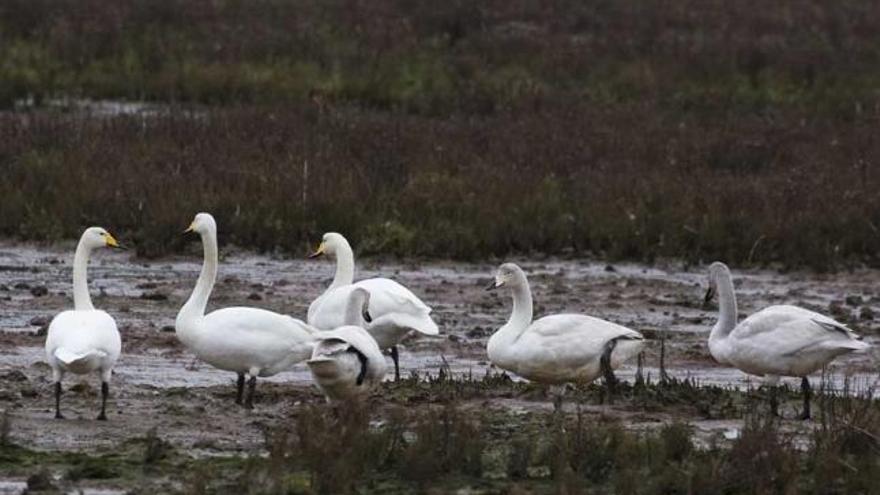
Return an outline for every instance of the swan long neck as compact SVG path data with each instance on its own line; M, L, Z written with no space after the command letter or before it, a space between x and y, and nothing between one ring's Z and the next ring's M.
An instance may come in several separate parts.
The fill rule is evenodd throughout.
M329 289L334 289L343 286L352 285L354 278L354 272L355 268L353 251L348 244L344 244L337 247L335 256L336 258L336 270L334 278Z
M719 275L716 285L719 303L719 318L710 336L710 340L713 339L727 336L735 327L737 323L737 306L733 283L729 274Z
M526 279L521 281L523 282L512 287L511 291L513 303L513 308L509 320L499 333L503 332L503 340L508 343L512 343L516 341L532 322L533 314L533 302L529 284Z
M73 266L73 290L74 306L75 310L95 310L91 300L88 287L87 274L87 267L92 249L86 243L84 239L81 239L76 249Z
M204 317L207 304L209 298L216 280L218 265L218 251L216 233L211 232L202 235L204 255L203 265L195 287L191 295L179 313L178 319L188 320L194 318L200 318Z

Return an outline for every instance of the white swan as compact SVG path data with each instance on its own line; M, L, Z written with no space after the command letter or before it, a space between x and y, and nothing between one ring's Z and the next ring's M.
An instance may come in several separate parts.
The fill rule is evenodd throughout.
M709 268L709 285L705 298L707 303L717 291L719 302L719 319L711 331L708 343L711 355L720 363L731 365L747 373L766 377L771 384L781 376L802 377L802 389L804 396L804 408L801 419L810 419L810 401L811 389L807 376L821 368L840 355L869 348L869 344L859 340L859 336L843 324L821 314L798 307L787 305L771 306L751 315L737 325L737 307L733 284L729 268L721 262L713 262ZM772 403L773 414L777 413L774 395Z
M54 317L49 326L45 346L48 362L53 372L53 379L55 386L55 418L63 419L60 409L61 381L65 373L85 374L95 371L100 371L102 383L102 404L98 420L106 420L106 406L112 369L120 354L121 348L121 339L114 319L105 312L94 308L89 295L87 279L87 267L90 255L95 248L106 247L121 248L113 236L101 227L90 227L82 234L75 252L73 267L73 287L74 309L63 312Z
M177 316L175 326L177 338L200 359L219 369L238 373L237 403L252 409L257 376L266 377L279 373L310 357L316 330L299 320L267 310L247 307L233 307L217 310L205 315L206 306L216 279L218 263L217 230L215 219L209 214L199 212L186 232L196 231L202 238L204 253L203 266L195 288ZM245 375L249 375L247 396L243 403Z
M644 338L639 332L598 318L579 314L560 314L543 317L533 322L532 297L526 275L520 267L512 263L505 263L499 267L494 281L486 290L505 286L511 290L513 301L513 310L508 322L492 335L487 344L488 358L497 366L533 381L553 385L558 385L570 382L589 383L603 373L610 387L614 382L613 370L642 350Z
M426 305L409 290L395 281L385 278L374 278L353 282L355 266L353 252L347 240L339 233L328 233L323 236L322 242L311 258L317 257L325 254L336 259L336 271L334 279L328 289L310 305L307 318L309 324L323 330L330 330L343 325L346 306L352 290L358 287L365 289L370 293L370 314L374 317L367 330L374 338L381 349L389 349L395 368L395 380L400 378L397 345L409 331L414 330L426 335L437 335L439 331L437 326L430 316L431 308Z
M369 313L370 293L362 288L356 288L350 292L345 318L346 325L333 330L320 333L311 358L307 363L317 384L330 402L344 401L364 395L384 377L386 369L385 360L374 338L363 327L372 320Z

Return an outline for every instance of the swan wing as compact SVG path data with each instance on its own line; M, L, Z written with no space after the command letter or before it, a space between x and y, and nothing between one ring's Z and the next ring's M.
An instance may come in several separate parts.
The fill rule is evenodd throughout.
M772 306L756 313L743 320L731 333L732 341L738 343L749 342L751 346L771 350L778 355L789 356L810 350L829 349L851 349L856 350L868 347L866 343L860 341L858 335L845 325L819 313L793 306Z
M535 321L522 336L524 344L540 351L543 355L540 361L551 361L561 368L574 368L600 358L606 347L611 341L620 340L642 341L644 337L638 332L602 319L585 315L569 314L547 316Z
M310 305L308 322L318 328L327 330L337 328L343 325L346 306L351 292L356 286L370 291L369 311L374 321L381 319L388 324L392 324L400 328L412 329L427 335L438 335L439 329L430 316L431 309L407 289L398 283L388 279L376 278L360 281L351 285L330 289Z

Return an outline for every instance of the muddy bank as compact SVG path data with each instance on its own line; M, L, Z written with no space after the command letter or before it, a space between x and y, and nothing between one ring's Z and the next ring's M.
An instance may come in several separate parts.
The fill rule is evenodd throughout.
M257 407L252 413L233 407L233 375L200 363L177 342L173 330L174 316L194 285L202 258L195 244L190 254L154 261L135 260L126 253L97 251L88 272L95 305L116 317L123 337L123 353L114 374L109 423L94 422L99 402L95 377L66 379L63 406L70 420L52 421L52 396L41 331L54 314L71 306L71 246L55 248L1 244L0 253L0 408L10 412L10 437L16 444L46 452L102 452L144 437L154 428L161 432L162 439L196 457L235 456L264 453L267 430L290 420L302 404L322 403L322 396L313 388L305 365L259 382ZM666 369L673 378L691 379L699 385L748 390L761 381L712 362L705 342L715 317L715 309L701 306L705 271L672 263L650 267L631 264L610 265L581 260L520 262L530 276L538 316L556 312L584 312L638 329L651 339L645 357L645 374L657 379L661 337L666 341ZM506 321L510 307L507 295L482 291L495 267L495 263L389 262L361 260L357 277L390 276L406 285L431 306L442 333L438 338L412 336L404 344L401 357L402 374L436 374L441 368L455 376L478 379L493 371L485 357L485 343L492 332ZM863 270L833 275L755 271L735 273L742 317L768 304L793 303L828 313L849 323L875 345L880 335L880 298L876 286L880 271ZM320 294L332 279L332 263L265 256L228 248L224 255L209 309L233 305L258 306L304 318L309 302ZM742 425L741 417L707 418L705 414L686 408L642 410L630 403L597 405L582 401L581 406L589 415L622 417L633 428L652 428L678 418L692 423L700 437L735 437ZM875 353L840 358L827 372L829 387L866 390L877 384ZM552 399L540 393L514 391L468 396L465 407L496 408L515 413L550 412ZM371 407L380 409L389 402L420 408L424 394L411 394L388 383L371 399ZM633 363L618 372L621 378L632 383L636 368ZM124 482L95 483L102 488L125 488ZM797 404L795 399L782 410L791 417ZM573 412L578 400L566 405Z

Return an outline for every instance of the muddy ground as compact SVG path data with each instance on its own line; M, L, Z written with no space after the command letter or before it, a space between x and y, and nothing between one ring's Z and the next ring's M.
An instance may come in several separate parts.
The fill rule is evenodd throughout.
M20 465L0 460L0 493L20 493L27 477L44 464L55 486L113 492L144 488L144 478L70 476L62 454L98 455L123 451L147 437L153 428L170 447L196 458L222 458L265 454L265 435L305 405L324 402L311 383L305 365L259 382L256 408L250 412L233 406L233 375L200 363L176 339L173 329L175 315L194 285L201 262L200 247L194 242L188 254L160 260L135 259L130 253L99 251L92 258L89 274L94 305L116 317L123 338L123 353L114 372L107 423L93 420L99 405L97 377L66 377L63 407L68 420L54 420L50 373L43 354L44 329L53 315L71 306L72 245L53 247L0 243L0 410L7 410L8 440L43 459ZM669 262L648 266L576 260L519 261L530 276L537 316L558 312L583 312L638 329L651 339L644 360L647 375L658 376L660 338L666 341L666 370L672 377L694 379L699 385L748 390L759 385L759 380L713 363L705 342L717 308L702 306L706 269ZM359 261L358 277L389 276L406 285L431 306L442 333L439 338L411 336L401 348L402 375L436 375L442 366L458 377L484 377L489 370L484 347L489 336L510 314L508 294L483 291L497 263ZM835 274L757 270L736 273L741 318L768 304L793 303L826 313L849 323L872 344L880 340L880 272L865 269ZM333 276L332 262L261 255L226 247L222 255L219 279L208 309L234 305L259 306L304 319L309 302L321 293ZM676 418L691 423L702 437L735 436L743 419L680 407L647 410L631 403L610 404L580 403L588 415L622 417L631 428L649 428ZM826 386L866 390L878 383L876 352L839 359L826 371ZM461 406L512 413L552 410L552 399L533 391L518 393L470 395ZM433 402L426 396L387 382L369 401L374 409L392 403L418 408ZM170 472L150 477L150 482L165 491L184 490L187 473ZM618 372L620 377L631 382L636 371L634 362ZM790 400L782 414L794 416L796 403ZM788 427L796 431L811 427L792 420ZM407 386L425 389L410 379Z

